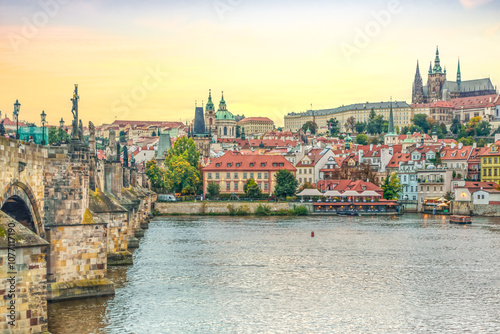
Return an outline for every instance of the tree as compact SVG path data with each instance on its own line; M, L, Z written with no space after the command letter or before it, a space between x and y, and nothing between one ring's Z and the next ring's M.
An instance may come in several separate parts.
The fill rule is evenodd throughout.
M236 138L240 138L241 134L241 127L240 125L236 125L235 128L235 136Z
M355 125L356 134L357 133L363 133L365 131L366 127L366 122L357 122Z
M491 125L489 122L485 121L481 121L475 126L475 130L476 136L487 136L490 134L491 130Z
M347 131L350 132L354 132L356 121L354 116L350 116L346 121L344 125Z
M445 124L442 122L439 127L440 127L443 137L447 135L446 134L448 133L448 130Z
M146 165L146 169L145 174L147 175L152 186L156 191L162 192L164 188L164 172L162 169L161 170L154 159L152 160L147 162Z
M372 108L369 115L369 121L372 121L376 116L376 114L374 108Z
M427 116L426 114L415 114L412 120L413 124L421 128L424 133L428 133L430 127Z
M54 145L59 143L60 141L58 134L57 128L55 127L50 127L48 133L48 140L50 145Z
M386 199L391 200L398 199L403 187L399 179L396 174L395 172L391 175L388 174L384 181L384 183L381 187L384 191L383 198Z
M207 193L209 198L212 198L218 196L220 192L220 188L218 183L213 182L209 182L207 186Z
M368 145L369 144L377 145L381 143L378 137L377 136L373 136L375 137L371 137L368 141Z
M152 136L152 137L156 137L157 135L155 131L153 129Z
M364 134L358 134L356 137L356 142L361 145L366 145L368 142L368 136Z
M454 134L458 134L458 133L460 129L460 121L458 116L452 120L452 123L450 127L450 132L452 132Z
M467 137L463 137L458 140L458 142L463 144L465 146L469 146L473 145L474 141L473 137L471 136Z
M312 134L316 134L318 127L316 123L312 121L307 121L302 127L303 131L306 132L309 130L310 130Z
M244 191L247 196L248 197L252 199L256 198L260 198L261 194L261 191L254 179L248 179L244 186Z
M274 195L279 198L283 198L290 197L294 196L298 185L298 182L294 175L289 170L283 169L278 171L275 175L276 179L276 184L274 192Z
M128 167L128 150L127 146L124 146L123 149L123 165L124 167Z
M125 131L121 130L123 131L120 131L119 136L119 140L120 142L124 142L126 141L126 137L124 136L126 136Z
M479 141L477 146L480 147L484 147L486 146L486 142L485 140L481 138Z
M428 118L427 116L427 121L429 125L429 129L435 128L433 127L437 124L437 120L436 120L433 118L429 116Z
M172 158L173 159L179 156L183 156L186 161L193 167L196 168L198 167L200 154L196 148L196 144L194 142L192 138L188 138L184 136L184 137L177 139L174 144L168 152L168 154L165 160L165 165L167 169L171 169Z
M328 127L329 125L329 130L330 136L336 136L340 131L339 127L339 123L337 119L335 118L329 118L331 119L327 121Z
M378 115L369 120L367 126L367 131L371 134L380 134L384 132L384 129L386 133L387 132L388 124L388 122L384 119L382 115Z
M165 173L165 185L168 190L177 193L188 194L195 194L200 184L200 177L198 169L194 167L187 161L183 155L175 156L170 160L170 167Z
M312 183L308 182L304 182L306 183L303 183L297 191L297 193L299 193L305 189L316 189L316 186Z

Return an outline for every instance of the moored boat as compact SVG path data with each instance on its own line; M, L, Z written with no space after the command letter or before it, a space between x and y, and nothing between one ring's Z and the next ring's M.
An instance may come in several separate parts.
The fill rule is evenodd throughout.
M450 217L450 223L459 224L471 224L471 217L469 216L453 215L451 216Z

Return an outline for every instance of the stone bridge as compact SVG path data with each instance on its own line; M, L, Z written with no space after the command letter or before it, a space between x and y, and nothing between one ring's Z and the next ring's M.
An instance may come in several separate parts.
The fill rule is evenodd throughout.
M118 155L107 161L98 161L95 154L95 139L90 139L90 147L77 143L54 147L31 144L17 140L0 137L0 332L9 330L13 333L41 333L47 331L47 301L92 297L114 294L114 284L107 277L107 265L132 264L132 257L127 248L138 247L138 238L144 234L142 228L146 228L155 194L150 191L144 175L137 172L134 168L122 167ZM11 282L6 279L16 277L14 293Z

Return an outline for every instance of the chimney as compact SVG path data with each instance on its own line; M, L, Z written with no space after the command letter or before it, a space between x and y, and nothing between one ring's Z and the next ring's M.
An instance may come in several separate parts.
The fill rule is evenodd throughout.
M461 149L463 147L463 143L461 142L459 143L458 144L458 149Z
M472 146L473 148L473 149L477 147L477 143L475 141Z
M370 151L374 150L373 149L373 144L370 144Z

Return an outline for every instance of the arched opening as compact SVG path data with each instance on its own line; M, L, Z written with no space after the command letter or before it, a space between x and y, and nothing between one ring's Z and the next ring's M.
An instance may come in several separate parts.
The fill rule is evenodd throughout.
M32 231L36 234L35 222L28 206L24 200L20 196L14 195L7 199L7 200L2 207L1 210L13 218Z
M224 127L224 136L227 136L227 127Z

